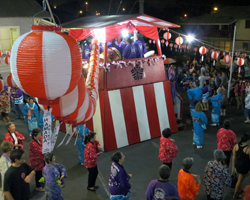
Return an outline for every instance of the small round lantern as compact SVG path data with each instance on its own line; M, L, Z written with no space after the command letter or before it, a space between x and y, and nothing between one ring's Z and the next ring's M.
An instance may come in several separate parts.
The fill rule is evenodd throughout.
M235 52L235 56L239 57L238 56L241 54L239 53L241 52L237 51Z
M177 51L178 45L176 43L174 46L176 53Z
M7 85L12 88L16 88L17 86L17 85L13 79L11 72L7 78Z
M155 40L153 40L153 44L155 44Z
M212 53L214 50L215 49L210 49L210 53Z
M225 50L222 54L224 57L226 54Z
M169 43L167 40L165 43L166 47L170 44Z
M172 52L172 47L174 46L173 43L170 43L169 46L171 49L170 49Z
M224 57L224 61L227 65L231 60L231 57L232 56L226 55Z
M178 37L175 39L175 43L178 45L181 45L183 42L183 38L182 37Z
M2 79L0 79L0 91L3 91L4 89L4 83Z
M163 39L161 39L161 43L164 44L165 42L165 40Z
M149 42L150 45L152 42L151 38L148 42Z
M185 53L186 51L187 45L185 44L183 45L182 46L182 47Z
M10 63L10 57L8 56L4 58L6 64L9 65Z
M232 58L232 52L229 52L229 54Z
M71 92L76 86L80 80L82 69L82 64L80 50L79 46L73 38L67 35L57 31L57 26L32 25L32 31L21 36L16 40L12 47L11 64L11 70L15 81L21 90L30 95L38 98L41 104L45 105L57 103L59 99L58 98ZM51 101L56 99L57 101Z
M199 52L202 56L201 60L203 61L204 59L204 55L206 52L206 48L203 46L202 45L199 49Z
M187 45L187 49L188 51L192 48L191 47L190 45Z
M245 54L244 52L242 55L243 58L246 58L247 56L246 52Z
M213 64L215 67L215 62L219 55L217 52L218 51L214 51L211 53L211 57L214 61L213 60Z
M9 50L7 50L6 53L7 56L11 56L11 51Z
M172 39L171 38L171 33L170 32L166 32L163 34L163 38L166 40Z
M243 58L238 58L237 60L237 64L239 67L239 74L241 70L241 66L244 65L245 61Z
M196 55L196 53L198 50L198 48L196 47L194 47L194 53L195 51L194 55Z
M180 52L182 52L182 47L183 49L182 45L179 45Z

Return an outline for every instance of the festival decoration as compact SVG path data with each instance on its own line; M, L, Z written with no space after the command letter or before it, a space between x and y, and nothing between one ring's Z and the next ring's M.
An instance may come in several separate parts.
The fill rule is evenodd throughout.
M167 41L165 42L166 48L168 46L169 42Z
M0 51L0 58L2 55L2 51Z
M214 49L210 49L210 53L214 52Z
M153 43L152 42L151 38L149 41L149 44Z
M58 98L71 92L77 85L80 79L82 70L80 49L76 41L71 37L60 32L55 32L56 26L32 25L32 31L21 36L16 40L12 47L11 64L11 68L14 80L20 88L23 91L31 96L36 96L39 100L40 104L46 105L56 103L60 100Z
M13 77L11 73L10 73L8 77L7 78L7 85L12 88L16 88L17 86L17 85L13 79Z
M178 37L175 39L175 43L178 45L181 45L183 42L183 38L182 37Z
M179 45L180 52L182 52L182 47L183 49L182 45Z
M0 91L3 91L4 89L4 83L2 79L0 79Z
M222 54L224 57L226 54L225 50Z
M211 54L211 58L215 61L213 61L213 65L215 66L215 62L218 57L219 57L219 53L217 51L213 51Z
M155 44L155 40L153 40L153 44Z
M172 52L172 47L174 46L173 43L170 43L169 46L171 49L170 49Z
M190 45L187 45L187 49L188 51L192 48L191 47Z
M196 53L198 50L198 48L196 47L194 47L194 53L195 51L194 55L196 55Z
M177 51L178 45L176 43L174 46L176 53Z
M237 52L236 50L235 55L237 58L240 54L240 52L238 51Z
M161 39L161 43L164 44L165 42L165 40L163 39Z
M231 60L231 57L232 56L226 55L224 57L224 61L227 65Z
M229 54L232 58L232 52L229 52Z
M202 45L199 49L199 52L202 56L201 60L203 61L204 59L204 55L206 52L206 48L203 46Z
M237 60L237 64L239 67L239 74L241 70L241 66L244 65L245 61L243 58L238 58Z
M7 56L11 56L11 51L9 50L7 50L6 53Z
M171 33L170 32L166 32L163 34L163 38L166 40L172 39L171 38Z
M208 50L210 49L206 48L206 54L210 51Z
M218 57L219 56L221 52L219 51L215 51L218 53Z
M187 45L185 44L183 45L182 46L182 47L185 53L186 51Z
M8 56L4 58L6 64L9 65L10 63L10 57Z
M242 57L245 58L247 57L247 54L246 53L242 53Z

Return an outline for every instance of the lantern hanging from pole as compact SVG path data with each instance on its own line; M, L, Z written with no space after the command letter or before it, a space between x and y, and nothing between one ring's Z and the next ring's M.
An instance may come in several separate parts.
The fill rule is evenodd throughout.
M6 64L9 65L10 63L10 57L8 56L6 56L5 59L4 59Z
M171 49L170 49L172 52L173 43L170 43L169 46Z
M226 55L224 57L224 61L227 65L231 60L231 57L232 56Z
M9 50L7 50L6 53L7 56L11 56L11 51Z
M215 66L216 59L218 58L219 54L218 55L217 51L213 51L211 54L211 58L215 61L213 61L213 66Z
M150 45L152 42L151 38L148 42L149 42Z
M245 58L247 57L247 54L246 53L242 53L242 57Z
M239 57L238 56L241 54L239 53L241 52L237 51L235 52L235 56Z
M222 54L224 57L226 54L225 50Z
M174 46L176 53L177 51L178 45L176 43Z
M175 39L175 43L178 45L181 45L183 42L183 38L182 37L178 37Z
M204 61L204 55L206 52L206 48L203 46L202 45L199 49L199 52L202 56L201 61Z
M12 88L16 88L17 86L17 85L13 79L11 72L7 78L7 85Z
M198 48L196 47L194 47L194 53L195 51L194 55L196 55L196 53L198 50Z
M185 44L183 45L182 46L182 47L185 53L186 51L187 45Z
M165 42L165 40L163 39L161 39L161 43L164 44Z
M169 42L167 41L165 42L166 48L168 46Z
M171 38L171 33L170 32L166 32L163 34L163 38L166 40L172 39Z
M179 45L180 52L182 52L182 45Z
M246 61L242 58L238 58L237 60L237 64L239 67L239 74L241 70L241 66L243 66L245 62Z
M11 64L11 68L14 80L22 91L30 95L38 98L41 104L46 105L56 103L58 103L58 98L71 92L77 85L81 77L82 67L81 55L79 46L73 38L60 32L56 32L57 26L32 25L32 31L21 36L16 40L12 47Z

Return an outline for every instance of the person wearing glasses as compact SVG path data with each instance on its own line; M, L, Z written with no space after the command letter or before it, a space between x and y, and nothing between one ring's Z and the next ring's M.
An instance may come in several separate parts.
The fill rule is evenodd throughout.
M6 172L4 179L4 194L6 199L9 200L17 200L30 199L30 189L29 184L33 178L36 173L35 172L26 162L25 164L25 158L24 151L20 149L15 149L10 153L10 157L12 164Z

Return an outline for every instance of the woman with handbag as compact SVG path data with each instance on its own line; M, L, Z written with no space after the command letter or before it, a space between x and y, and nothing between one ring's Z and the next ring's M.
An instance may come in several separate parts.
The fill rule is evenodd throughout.
M250 135L246 133L244 133L241 138L240 142L234 146L233 150L233 154L232 165L233 171L235 168L238 174L238 180L236 184L234 193L233 198L237 199L239 196L243 191L241 187L242 183L247 176L250 169L250 149L248 143L250 139Z
M29 102L23 107L22 111L25 121L27 121L28 125L28 132L30 135L31 137L32 130L39 127L38 126L37 120L39 119L38 108L38 107L34 101L32 97L29 97Z

